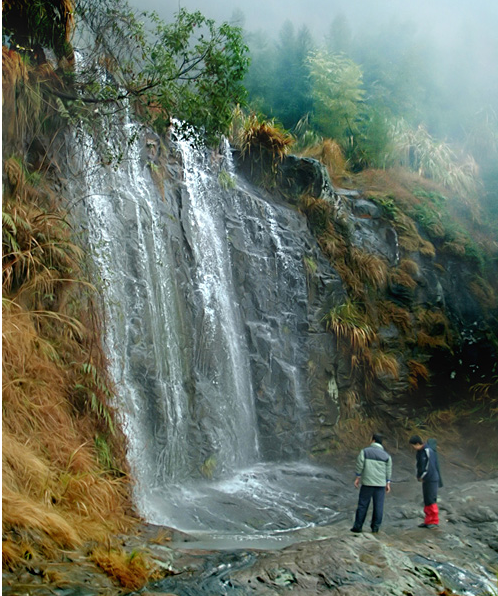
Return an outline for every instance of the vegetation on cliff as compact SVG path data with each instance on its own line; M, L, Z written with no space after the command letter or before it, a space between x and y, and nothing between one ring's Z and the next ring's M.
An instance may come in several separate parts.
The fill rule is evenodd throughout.
M99 339L100 325L94 292L86 274L84 254L77 244L64 208L65 200L56 156L58 143L57 134L62 126L53 92L60 87L59 78L50 66L31 64L17 53L3 47L4 128L3 132L4 168L3 176L4 196L2 217L3 231L3 404L3 563L8 568L23 562L56 556L60 549L72 548L86 540L104 540L109 533L127 529L132 525L129 480L124 455L125 445L110 404L112 392Z
M395 387L396 401L400 407L405 396L421 416L408 422L426 424L425 412L435 422L437 411L452 410L446 418L464 418L473 410L478 412L474 420L496 421L497 387L495 356L498 347L496 321L496 184L498 121L490 105L497 92L495 79L474 73L479 63L476 45L469 48L474 61L458 61L459 46L454 56L408 22L367 31L352 28L345 15L337 15L324 39L317 39L305 24L298 27L284 19L274 38L252 31L244 32L253 58L246 79L249 107L271 119L276 139L280 121L294 138L290 152L321 161L337 187L359 189L361 197L374 203L397 237L399 257L395 265L383 256L366 251L354 240L351 220L332 198L305 188L299 203L325 254L340 275L348 292L348 302L326 314L324 324L339 338L356 380L342 397L344 415L363 420L367 404L383 403L386 386ZM460 294L468 293L468 305L483 329L465 330L466 324L446 303L426 298L424 270L433 270L433 280L455 278L455 269L470 271ZM270 180L253 164L258 179L268 188L279 188L278 171ZM274 151L267 164L281 162L282 156ZM264 151L272 150L271 142L264 141ZM257 153L257 163L265 162L265 157ZM373 218L367 210L361 217ZM458 92L452 79L458 80Z
M464 192L458 184L452 190L405 168L367 169L355 173L348 170L344 155L335 139L326 139L300 151L319 160L338 187L356 189L348 199L348 191L338 189L339 198L328 188L310 179L299 188L298 208L305 214L323 252L340 275L348 296L346 301L325 313L323 323L334 336L350 381L339 391L341 418L336 430L342 442L352 446L360 435L367 441L374 426L392 426L396 433L423 429L427 425L437 432L452 428L456 433L456 425L477 424L488 438L483 443L475 432L466 441L476 449L492 453L485 444L496 428L497 400L496 354L498 347L496 332L496 243L493 228L485 220L472 191ZM242 125L235 120L233 140L240 148L242 161L251 161L249 173L271 192L277 192L295 202L287 177L297 173L291 165L286 169L285 156L296 147L288 132L286 138L278 123L267 122L264 126L253 115ZM390 229L396 252L392 258L362 246L354 235L361 223L355 221L381 222L384 230ZM263 129L265 138L256 148L251 143L260 136ZM309 277L313 278L313 262L305 262ZM253 129L241 136L239 130ZM438 277L446 288L438 287Z

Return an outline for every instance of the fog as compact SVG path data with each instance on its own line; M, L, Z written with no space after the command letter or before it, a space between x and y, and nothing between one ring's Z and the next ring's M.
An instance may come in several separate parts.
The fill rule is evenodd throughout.
M332 20L339 14L343 13L357 30L367 30L387 22L411 21L422 31L431 35L440 43L451 43L477 31L481 36L480 43L496 43L498 20L498 2L494 0L316 0L312 3L304 0L253 0L249 3L238 0L132 0L132 5L145 10L154 10L167 21L182 7L191 10L200 10L204 15L217 21L230 20L240 12L244 15L244 26L249 30L263 29L269 32L277 30L285 19L289 19L297 26L305 23L317 37L325 33Z
M287 20L293 25L287 47L299 42L297 33L306 26L309 32L310 48L329 44L339 29L331 29L335 19L341 22L351 43L350 51L341 46L331 51L345 52L362 69L367 98L370 102L385 103L397 118L407 119L412 127L423 126L436 138L458 145L463 152L472 154L477 160L488 189L488 202L498 218L498 195L496 190L498 175L498 0L313 0L253 0L246 2L239 0L128 0L138 10L155 11L165 22L171 22L180 8L199 12L219 23L226 21L242 28L251 52L251 68L245 80L252 108L278 120L291 131L300 116L306 114L305 97L305 83L291 88L284 79L289 79L285 70L275 71L275 47L284 56L289 30L284 28ZM284 108L300 101L303 105L292 114Z
M381 30L394 32L401 26L411 25L414 31L414 37L422 44L429 42L443 53L450 54L455 47L460 55L468 54L474 62L474 80L494 95L491 101L498 100L498 0L315 0L311 2L303 0L252 0L246 3L239 0L131 0L129 4L141 10L154 11L166 21L170 21L181 7L190 11L199 10L206 16L218 22L226 21L241 26L248 32L263 31L271 38L275 38L285 20L290 20L296 28L306 25L310 30L316 42L320 43L337 15L345 16L354 35L369 35Z

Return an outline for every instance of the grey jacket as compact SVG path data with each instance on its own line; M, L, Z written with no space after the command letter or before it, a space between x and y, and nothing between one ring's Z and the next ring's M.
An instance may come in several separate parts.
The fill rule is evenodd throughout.
M384 450L383 446L378 443L373 442L369 447L363 448L357 458L356 465L356 472L357 476L361 476L361 483L366 486L385 486L391 480L392 468L392 460L390 455Z

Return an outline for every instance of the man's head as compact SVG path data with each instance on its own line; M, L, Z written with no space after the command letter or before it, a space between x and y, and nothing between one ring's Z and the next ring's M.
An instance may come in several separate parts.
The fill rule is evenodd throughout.
M382 435L378 433L374 433L372 436L372 441L374 442L382 445L383 441L383 437Z
M409 439L409 443L415 450L419 450L423 448L424 445L422 440L420 436L416 435L414 435Z

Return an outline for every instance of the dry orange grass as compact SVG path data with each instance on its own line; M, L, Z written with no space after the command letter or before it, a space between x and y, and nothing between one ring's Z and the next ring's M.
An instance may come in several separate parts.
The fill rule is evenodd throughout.
M47 63L35 66L28 63L16 52L2 45L2 112L3 116L2 125L3 150L12 149L23 152L23 141L36 135L41 134L43 126L47 120L57 114L55 95L49 91L49 87L61 90L63 85L52 67Z
M389 270L389 280L391 284L396 284L412 290L417 287L417 282L412 278L410 274L401 268Z
M42 172L28 168L21 148L44 139L38 136L43 121L50 117L52 108L35 89L45 77L43 68L27 67L17 54L3 48L4 122L10 121L3 133L7 149L4 165L2 292L2 371L2 400L3 560L6 568L13 568L27 559L57 558L63 549L72 549L86 540L105 540L110 533L129 530L135 522L129 514L130 494L124 459L125 442L122 434L114 430L114 415L108 403L110 395L104 357L100 347L98 318L89 284L81 274L84 254L71 240L71 230L64 220L60 197L55 196ZM103 464L99 458L97 437L108 446L114 462ZM84 373L91 366L98 374L98 379ZM77 387L87 387L87 396Z
M352 268L361 281L376 290L382 290L386 288L388 277L388 266L386 260L372 253L368 253L354 246L351 251Z
M380 325L387 326L392 323L402 331L406 335L411 333L413 326L412 315L408 310L392 302L383 300L377 303L379 316Z
M109 548L99 547L92 552L90 558L109 576L117 582L122 587L133 590L137 590L142 588L153 578L157 571L148 557L142 553L138 552L126 553L122 548Z
M393 379L399 379L400 366L399 362L395 354L383 352L383 351L377 349L375 350L366 350L364 354L365 360L368 366L368 371L372 379L376 379L387 376Z
M418 361L412 359L407 361L408 371L408 382L411 389L414 390L419 387L419 380L422 379L428 382L430 375L429 371L424 364Z
M322 142L303 150L300 155L304 157L311 157L321 162L326 168L330 178L334 183L338 183L343 178L348 175L346 164L346 160L342 151L338 143L331 139L324 139Z
M251 114L245 121L243 126L240 130L236 142L240 147L242 156L249 155L256 150L260 155L262 150L266 150L271 155L274 160L282 160L284 156L288 153L294 141L293 137L273 121L260 120L255 114Z
M348 414L344 411L344 417L341 417L335 429L335 434L337 438L337 445L339 450L351 451L360 449L371 443L373 432L378 432L386 426L381 420L371 416L367 417L362 415L357 408L356 412L352 412Z
M93 437L100 423L91 412L77 413L70 401L73 373L64 363L52 360L53 352L46 354L39 348L47 340L39 335L28 312L3 308L3 424L2 449L3 513L2 520L4 535L10 538L7 556L11 564L16 536L21 536L40 556L55 556L59 548L72 548L86 539L104 539L109 532L131 528L132 521L127 514L129 502L126 478L117 478L101 467L97 458Z
M498 301L496 292L493 288L487 281L480 277L476 277L470 284L470 288L475 297L486 307L492 309L497 307Z
M426 350L438 349L440 348L449 350L450 348L445 338L440 336L433 336L424 331L418 331L417 335L416 342L419 348Z

